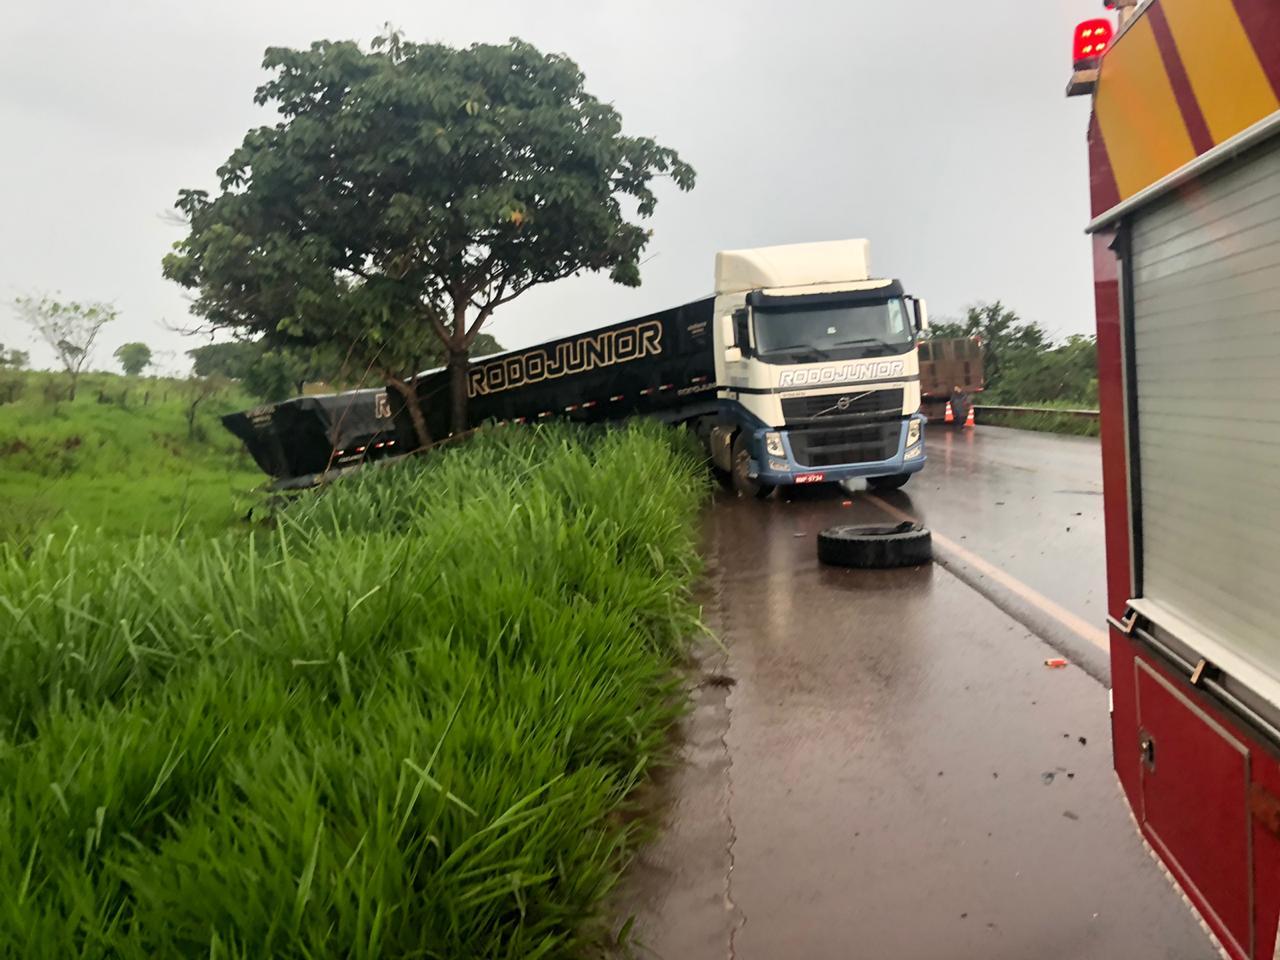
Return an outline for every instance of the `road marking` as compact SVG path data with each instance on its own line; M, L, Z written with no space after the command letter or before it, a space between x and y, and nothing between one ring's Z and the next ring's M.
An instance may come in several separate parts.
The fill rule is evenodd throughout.
M1002 585L1077 636L1104 651L1109 651L1109 637L1107 633L1060 606L1031 587L935 530L932 530L932 539L964 562ZM918 519L872 494L867 494L867 499L886 513L901 521L920 523Z

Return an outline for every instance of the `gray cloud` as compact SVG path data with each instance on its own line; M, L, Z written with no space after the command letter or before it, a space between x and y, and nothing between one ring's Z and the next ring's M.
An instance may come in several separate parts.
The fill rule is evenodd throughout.
M214 186L214 172L250 126L268 119L252 102L263 48L329 38L370 39L388 20L413 37L461 45L516 36L578 60L595 95L617 104L629 133L651 135L679 150L698 169L699 185L690 195L668 191L659 207L641 289L617 288L602 277L576 278L531 292L496 316L492 331L511 347L661 308L708 293L716 249L857 236L870 237L875 272L899 277L938 314L955 314L974 300L999 298L1059 334L1092 330L1089 248L1081 230L1087 219L1086 102L1063 100L1071 27L1098 6L1078 0L995 0L983 5L927 0L797 0L793 3L653 0L645 5L560 0L353 4L346 0L279 3L238 0L63 2L11 6L0 39L0 125L5 143L0 193L0 297L57 290L71 298L115 300L123 318L104 339L96 364L108 367L114 346L137 338L175 354L196 344L164 328L192 324L183 293L160 276L159 260L183 231L166 216L180 187ZM29 342L10 312L0 309L0 343Z

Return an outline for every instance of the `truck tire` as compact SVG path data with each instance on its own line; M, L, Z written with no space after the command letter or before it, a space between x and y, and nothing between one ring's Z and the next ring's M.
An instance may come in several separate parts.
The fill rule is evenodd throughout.
M912 475L906 472L892 475L868 478L867 482L870 489L885 492L899 489L909 481Z
M932 561L931 532L915 523L905 522L894 526L866 525L846 525L831 527L819 533L817 549L821 563L863 569L879 569L922 565Z
M763 499L768 497L774 490L774 485L760 482L756 479L750 477L748 473L751 457L745 441L745 435L740 432L734 439L732 449L733 468L732 472L733 486L741 495Z

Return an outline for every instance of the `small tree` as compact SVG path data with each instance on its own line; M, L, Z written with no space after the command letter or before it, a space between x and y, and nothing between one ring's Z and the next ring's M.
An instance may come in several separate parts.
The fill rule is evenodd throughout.
M0 369L17 370L21 370L25 368L29 361L29 354L25 351L19 350L15 348L6 350L3 344L0 344Z
M585 271L607 271L620 284L639 284L639 259L650 233L628 216L647 218L657 206L652 180L667 174L681 190L692 188L695 172L672 151L647 138L623 136L618 111L587 93L579 66L562 55L546 55L523 41L456 49L436 44L413 44L390 32L365 51L353 42L316 42L308 50L268 49L263 65L275 75L256 91L256 102L277 107L280 122L252 130L219 172L221 193L212 200L204 190L183 190L176 205L190 221L190 233L164 261L164 275L198 292L194 310L216 326L265 337L272 344L328 345L356 367L375 371L402 396L422 445L430 442L413 375L437 357L451 370L451 421L454 432L467 427L467 371L471 349L494 311L534 286Z
M120 363L126 375L135 376L141 373L152 361L152 351L146 344L139 342L124 343L112 354Z
M60 302L49 298L20 297L14 302L17 312L55 352L69 379L68 399L74 401L80 376L91 359L94 344L102 328L117 317L118 313L114 306L103 303Z

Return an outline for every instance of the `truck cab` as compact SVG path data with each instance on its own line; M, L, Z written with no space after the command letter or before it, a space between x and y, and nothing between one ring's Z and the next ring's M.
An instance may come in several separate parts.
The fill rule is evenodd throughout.
M764 496L776 486L867 478L873 487L898 488L925 465L924 418L921 414L917 338L928 322L924 302L905 293L899 280L869 277L869 243L864 239L719 252L716 259L714 328L718 415L711 436L712 460L744 492Z

